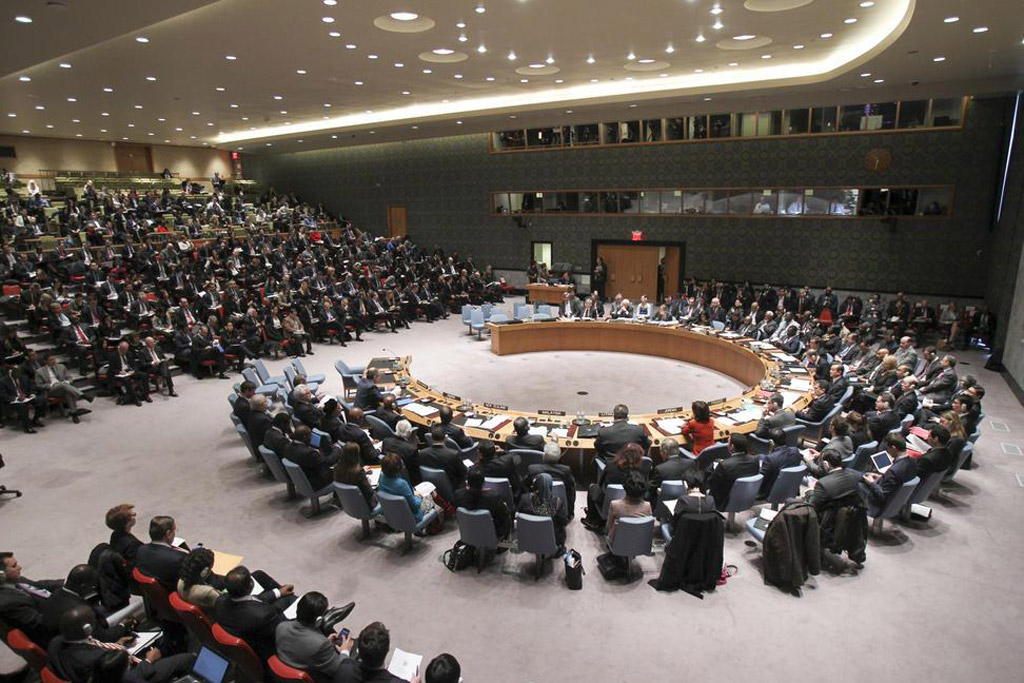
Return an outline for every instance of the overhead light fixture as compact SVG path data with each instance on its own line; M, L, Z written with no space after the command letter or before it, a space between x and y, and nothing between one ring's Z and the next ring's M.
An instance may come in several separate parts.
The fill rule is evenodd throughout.
M477 51L478 53L483 54L487 52L487 49L485 45L482 44L478 46Z
M858 20L855 18L848 18L844 20L844 24L853 24L857 23Z
M228 106L230 106L230 108L237 108L240 106L236 103L232 103Z
M413 21L419 18L418 14L411 12L395 12L390 14L390 17L398 21Z
M432 74L432 69L426 68L422 70L423 75L424 74Z
M59 62L59 67L64 69L68 69L72 68L72 64L65 62L61 62L60 64Z
M479 14L482 14L486 12L486 8L481 4L476 7L474 11Z
M947 24L955 23L959 21L959 17L955 16L949 16L951 17L946 17L943 21Z
M461 21L456 23L456 27L460 29L462 29L466 28L467 24L464 22L462 22Z
M337 31L330 31L328 35L333 38L337 38L341 37L341 33Z
M362 81L357 81L359 80L355 81L354 80L354 85L361 86L365 83Z
M593 64L597 61L596 60L593 55L589 55L585 61L589 64Z
M464 75L460 74L454 74L454 78L457 79L462 79Z
M466 42L468 41L468 37L464 34L460 34L457 38L459 42Z
M36 104L35 109L40 111L45 110L45 106L41 105L37 105Z
M400 93L404 96L412 95L411 94L411 92L407 90L404 90Z
M20 76L18 81L25 82L30 82L32 79L28 76Z
M275 94L275 95L272 96L274 100L278 100L278 101L283 99L283 96Z
M705 42L705 38L702 33L698 33L698 35L695 39L696 42L701 43Z
M702 99L705 101L710 101L713 99L710 97L706 97Z
M634 60L637 58L636 57L635 53L631 51L627 56L627 60Z
M347 44L345 45L346 49L348 49L353 50L357 48L357 45L355 44Z
M138 105L134 105L134 107L136 110L140 110L144 108L142 107L144 106L136 104Z
M305 75L307 74L307 70L303 69L297 69L296 72L299 75Z
M199 116L201 112L197 111L192 111L191 114L193 116Z
M978 34L986 32L989 30L988 27L982 26L973 28L972 33Z
M871 72L865 72L860 74L860 77L869 77L872 75Z
M665 51L666 53L671 54L675 52L675 49L671 43L666 47Z
M13 112L10 112L6 115L10 118L16 118L17 116L17 114Z
M392 65L396 68L404 68L404 63L398 62L397 62Z
M322 18L322 22L330 24L330 23L334 23L335 20L334 17L329 16L325 16L323 17Z
M54 125L52 124L47 124L44 126L48 129L53 129L54 127Z
M484 79L489 82L493 82L495 79L495 77L491 76L489 76Z
M109 112L101 112L101 116L105 117L109 117L110 116Z
M322 107L329 108L333 106L329 103L324 103Z
M135 38L136 42L144 44L150 42L149 38L143 35L140 35Z
M694 69L694 73L703 73L704 71L703 69L697 68L698 69Z
M230 55L225 55L225 59L229 60L230 61L234 61L238 58L234 55L228 54Z
M722 14L723 10L720 6L716 5L710 10L710 14L717 15Z
M793 46L793 49L798 50L806 49L804 44L797 44Z
M546 58L545 63L550 65L555 63L555 59L550 55Z
M19 15L15 17L15 21L19 23L25 24L29 24L33 23L33 19L31 17L24 15Z
M528 83L529 81L528 79L524 78L523 78L519 80L521 81L519 82L524 83Z
M329 6L334 6L337 4L337 0L323 0L323 4Z
M454 53L454 50L446 48L437 48L432 50L432 53L438 55L450 55Z
M154 82L158 79L154 76L148 76L147 75L146 80L152 82Z
M830 39L834 34L828 32L820 34L820 38L825 39Z
M553 81L557 84L561 84L564 83L564 79L555 79L555 81Z
M81 119L74 118L76 119L72 119L72 122L77 124L82 122L79 120Z
M68 96L67 101L73 103L77 102L77 99L73 97L69 97Z
M771 59L773 55L769 54L765 54L760 57L763 59Z
M166 122L166 118L160 117L156 120L158 120L158 122Z
M862 8L869 8L875 5L875 2L871 0L865 0L864 2L860 2L859 6Z
M517 59L516 55L514 51L510 51L507 57L508 60L513 61Z
M335 134L330 135L331 139L336 139L339 137Z
M218 86L214 89L219 92L224 92L226 89L222 86Z
M590 81L591 83L595 83L599 82L599 79L595 78L591 78Z
M369 59L374 60L378 59L378 55L374 54L368 54L367 57Z
M544 68L544 64L542 63L536 63L528 65L529 68L534 69L539 69Z
M756 35L752 34L744 34L738 35L733 37L733 40L740 41L745 41L750 40L756 38Z
M719 17L715 22L712 27L715 30L720 30L725 27L724 26Z
M935 62L942 62L946 61L946 57L944 56L935 56L932 61Z
M456 120L456 124L458 125L462 125L463 123L463 121L461 120Z
M878 78L880 79L875 79L873 82L877 84L883 83L884 81L884 79Z
M739 66L739 63L735 62L731 62L727 64L730 67L735 67Z

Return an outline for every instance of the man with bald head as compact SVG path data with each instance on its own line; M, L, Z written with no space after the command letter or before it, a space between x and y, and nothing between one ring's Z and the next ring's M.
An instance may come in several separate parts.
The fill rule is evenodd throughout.
M360 426L365 418L363 410L357 407L353 407L348 412L347 421L336 428L331 436L339 443L355 442L359 447L361 462L365 465L372 465L379 464L380 455L367 434Z

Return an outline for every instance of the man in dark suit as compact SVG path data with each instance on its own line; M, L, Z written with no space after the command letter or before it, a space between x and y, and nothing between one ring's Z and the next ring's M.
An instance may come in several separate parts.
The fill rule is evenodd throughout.
M59 623L62 616L73 607L84 605L91 607L96 613L98 624L92 634L95 639L105 642L114 642L130 633L130 629L118 624L109 625L104 618L104 613L99 597L99 576L96 570L88 564L80 564L71 569L63 586L53 591L43 604L41 610L43 625L51 638L59 635Z
M513 423L514 434L510 435L506 440L506 450L521 449L543 451L545 442L542 436L529 434L529 421L524 417L517 417Z
M165 656L155 647L146 651L143 659L128 658L123 646L131 639L128 635L116 644L102 642L92 635L97 627L97 617L89 605L79 605L72 608L61 617L59 625L60 635L51 642L47 654L48 665L57 676L72 683L85 683L96 680L97 670L116 650L121 656L127 669L126 679L145 681L149 683L166 683L189 673L196 655L188 653Z
M329 484L332 480L332 469L341 454L336 449L326 456L321 450L310 446L311 429L303 424L295 428L293 434L293 440L285 448L285 458L299 466L305 474L314 490L320 490Z
M923 479L935 472L947 472L955 460L952 452L948 450L947 445L950 439L950 434L948 430L940 425L933 425L929 427L930 435L928 442L930 449L918 459L918 475Z
M776 393L769 397L764 409L762 416L759 420L755 435L765 439L770 438L770 431L774 428L782 428L796 424L796 418L792 410L784 407L784 398L782 394Z
M905 438L898 434L889 434L884 439L885 449L892 459L892 463L885 473L870 472L862 474L861 491L862 495L869 506L869 516L874 517L881 512L903 484L917 476L918 472L918 462L907 455Z
M125 388L125 398L137 406L141 406L140 398L147 402L152 402L149 392L149 385L148 376L138 371L134 365L132 352L127 341L121 341L116 350L109 355L109 373L116 385Z
M834 402L828 394L828 382L824 380L816 380L812 388L812 401L805 409L796 413L796 417L807 422L818 422L823 419L834 406Z
M332 631L329 637L321 626L322 618L328 615L329 603L322 593L311 591L302 596L298 601L295 620L279 622L275 630L275 644L278 657L287 665L303 670L312 676L314 683L334 683L342 662L349 656L356 644L353 637L336 638ZM352 609L354 604L340 609Z
M312 404L312 393L308 385L301 384L292 391L293 412L294 416L311 429L315 428L319 426L324 417L324 412L318 407Z
M813 506L819 514L829 502L845 498L854 494L859 494L859 487L861 480L860 474L854 471L843 468L841 453L834 451L827 451L822 454L822 466L826 474L818 479L813 489L805 495L805 500Z
M629 411L627 406L623 404L617 404L613 410L613 424L599 429L596 437L595 444L598 457L602 457L606 462L610 461L621 448L627 444L632 443L639 444L646 454L650 446L650 440L641 427L628 422Z
M761 473L764 477L759 492L759 497L764 498L768 497L781 470L788 467L798 465L803 461L798 447L786 445L786 436L782 429L775 428L770 431L770 436L773 446L770 452L760 456Z
M348 657L341 664L334 683L405 683L403 679L389 672L384 666L390 646L389 632L381 622L373 622L365 627L360 633L357 642L357 657Z
M917 413L919 401L916 389L917 383L917 377L910 375L901 379L901 392L893 408L895 412L901 420L908 415Z
M481 439L478 443L478 450L480 457L480 467L484 473L485 477L504 478L510 482L514 498L517 502L523 491L523 486L517 460L512 454L506 453L498 455L493 441L486 439Z
M339 443L355 442L359 447L361 462L365 465L374 465L379 464L380 455L366 431L361 427L365 419L362 409L354 407L349 410L347 422L337 424L332 426L332 439Z
M462 507L468 510L487 510L490 514L494 523L496 533L499 540L507 538L512 529L512 514L505 502L499 494L483 488L485 476L482 470L474 466L469 472L466 478L466 487L456 487L452 504L457 507Z
M381 406L376 409L374 416L381 420L393 430L396 428L398 422L403 417L395 410L396 402L396 397L389 393L384 396Z
M568 513L570 518L574 516L576 493L576 483L570 467L560 463L561 451L556 441L551 441L544 445L543 463L530 465L527 470L527 484L531 486L533 478L540 474L548 474L556 481L560 481L564 484L567 496L568 506Z
M940 359L938 358L935 346L928 346L923 349L922 354L924 362L921 366L921 370L915 373L921 383L926 384L934 380L940 374L943 369Z
M559 317L566 318L572 318L579 317L582 313L582 306L572 291L566 291L563 296L563 301L559 308Z
M240 419L242 425L247 425L250 412L250 402L256 393L256 388L255 384L245 379L240 385L232 410L233 414Z
M149 529L150 543L142 545L137 552L136 567L144 574L155 579L170 593L176 590L181 566L188 554L188 550L172 545L177 531L174 519L169 516L156 516L151 519Z
M829 386L827 393L832 399L834 403L838 403L842 398L849 385L844 373L842 364L835 363L829 369Z
M266 396L262 395L254 395L250 402L250 406L247 420L244 424L248 432L254 448L257 449L264 444L264 440L266 433L273 424L273 420L267 413L268 402Z
M22 575L22 567L12 552L0 553L0 619L9 628L17 628L26 634L30 640L43 647L47 645L50 635L44 624L42 610L46 600L54 591L59 590L63 582L59 580L41 581L33 581Z
M711 494L714 498L718 509L722 510L727 506L731 489L737 479L758 474L760 470L760 465L756 456L747 453L747 439L745 435L737 433L731 433L728 444L729 456L718 463L716 467L707 475L704 486L704 491Z
M215 607L216 622L228 632L244 640L263 662L276 653L275 632L277 625L286 620L283 612L295 599L293 586L285 585L253 595L254 581L250 571L244 566L240 565L229 571L225 577L226 593L218 598Z
M88 360L93 353L96 342L96 335L92 328L81 323L80 314L73 311L70 316L71 320L71 325L63 330L61 343L68 350L71 362L79 368L80 374L85 375L88 370Z
M934 379L919 389L923 399L938 404L943 404L948 401L957 387L958 383L955 367L957 361L954 355L947 354L941 360L942 369Z
M650 496L653 509L657 504L657 492L664 481L693 480L696 476L696 459L680 456L680 447L678 441L673 438L666 438L661 441L659 448L662 462L653 468L650 477Z
M356 393L353 402L355 406L360 408L365 411L376 410L383 400L383 395L379 388L375 384L377 373L376 369L371 368L366 370L365 376L360 378L357 383Z
M457 425L452 424L453 413L450 407L446 406L442 406L439 411L439 418L444 430L445 436L453 440L460 450L470 448L473 444L473 439L466 435L463 429Z
M460 454L456 451L445 446L444 441L445 433L442 425L434 424L430 431L431 445L419 450L418 457L419 466L445 470L454 489L459 489L465 481L467 469Z
M894 400L891 394L884 391L876 400L875 405L876 410L865 414L867 428L872 440L881 443L888 433L900 425L901 418L893 409Z
M177 397L178 395L175 391L172 377L167 359L163 353L157 346L154 337L146 337L143 341L143 347L137 355L138 369L156 382L155 377L162 377L167 388L169 397Z

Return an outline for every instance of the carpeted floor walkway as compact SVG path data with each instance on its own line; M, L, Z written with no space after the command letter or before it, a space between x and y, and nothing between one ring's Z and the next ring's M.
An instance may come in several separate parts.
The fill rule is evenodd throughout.
M744 533L726 537L726 561L739 567L739 574L702 602L685 594L658 594L645 583L659 572L662 554L640 559L645 578L626 585L604 583L594 564L601 542L575 521L569 528L569 545L581 551L587 572L581 593L566 590L559 565L534 583L531 556L508 553L483 572L448 573L439 557L458 538L454 523L443 535L424 539L404 558L396 551L400 536L379 535L360 543L358 523L335 510L309 520L276 482L261 477L231 426L226 398L232 381L180 379L178 399L156 396L153 405L118 407L101 398L81 425L55 420L33 438L8 429L0 431L0 449L8 463L0 481L25 491L25 497L0 503L0 547L16 551L28 577L58 577L107 537L102 518L108 507L126 501L137 505L140 538L154 514L172 514L188 542L243 555L248 566L264 569L301 590L321 589L335 602L356 600L358 605L347 625L355 632L374 619L389 626L394 646L430 657L446 650L460 658L467 683L523 683L551 681L672 681L712 676L738 680L928 681L1016 680L1024 666L1024 653L1016 645L1024 608L1020 570L1024 557L1024 455L1024 412L999 375L984 370L980 353L964 353L959 371L975 373L988 391L975 471L962 472L937 502L930 522L900 523L870 543L866 567L858 574L824 575L798 599L763 584L758 551L746 547ZM495 357L454 318L394 335L375 334L347 349L317 345L316 355L305 359L308 371L328 374L328 390L341 391L333 360L360 362L388 350L414 356L413 374L434 385L470 398L530 408L605 410L622 399L638 411L735 393L734 381L704 369L655 358L583 353ZM19 666L11 653L2 651L0 671Z

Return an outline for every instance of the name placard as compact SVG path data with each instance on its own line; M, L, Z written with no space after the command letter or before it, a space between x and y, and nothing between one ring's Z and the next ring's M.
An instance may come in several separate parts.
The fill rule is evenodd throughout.
M442 395L447 398L460 401L462 400L461 397L447 392L442 392Z
M566 411L556 410L538 409L538 413L543 415L556 416L566 416Z
M720 398L715 400L707 402L709 406L712 406L717 405L725 402L729 399L725 398Z
M657 410L657 414L664 414L677 412L681 412L685 409L681 405L680 407L666 408Z
M420 388L429 390L429 386L425 383L420 380L416 379L418 380L415 380L416 385Z
M613 414L608 412L599 412L598 415L600 417L613 417Z
M499 404L487 403L485 402L483 405L488 408L496 410L503 411L508 410L508 406Z

